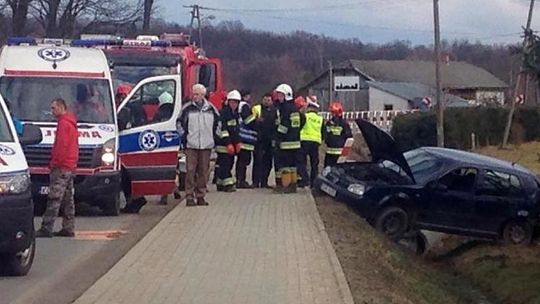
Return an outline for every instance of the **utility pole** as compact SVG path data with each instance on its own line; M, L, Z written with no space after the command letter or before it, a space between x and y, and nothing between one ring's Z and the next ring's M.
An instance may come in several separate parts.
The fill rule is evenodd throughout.
M441 87L440 59L440 33L439 10L439 0L433 0L434 14L434 29L435 67L436 89L435 103L436 108L437 124L437 145L440 147L444 147L444 107L442 98Z
M329 67L329 91L328 108L330 104L333 97L333 88L334 90L333 83L333 68L332 61L328 61Z
M517 97L519 94L520 83L522 82L523 75L525 71L523 64L521 62L520 70L517 77L511 100L510 99L511 107L508 116L507 123L505 127L504 135L503 137L502 148L505 148L507 146L510 133L511 126L515 109L515 105ZM530 43L531 31L532 14L533 14L535 0L531 0L528 15L525 31L523 45L523 49Z
M202 28L201 25L200 6L195 4L196 5L184 6L182 7L186 8L190 8L192 9L191 13L190 32L190 38L192 35L195 18L197 21L198 32L199 42L199 46L202 50L203 46Z

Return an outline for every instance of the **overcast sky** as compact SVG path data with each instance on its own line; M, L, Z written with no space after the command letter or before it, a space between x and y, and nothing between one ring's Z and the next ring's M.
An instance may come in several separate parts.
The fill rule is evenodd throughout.
M410 41L414 44L428 44L433 42L433 0L340 0L328 1L322 0L276 0L268 1L240 0L200 0L193 2L182 0L157 0L157 4L160 8L159 14L167 20L187 25L190 20L189 10L181 6L197 3L202 6L220 10L203 10L200 14L216 16L211 22L215 24L227 20L239 20L248 28L282 33L298 30L340 38L357 38L364 42L383 43L398 39ZM488 43L505 43L519 41L521 26L525 25L530 0L440 0L441 35L443 39L466 39ZM533 29L540 27L540 2L535 9L532 25Z

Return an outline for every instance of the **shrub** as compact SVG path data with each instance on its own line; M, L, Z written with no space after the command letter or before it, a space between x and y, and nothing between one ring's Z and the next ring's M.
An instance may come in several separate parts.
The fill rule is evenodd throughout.
M509 109L489 107L475 107L473 108L449 108L445 110L445 146L450 148L471 149L471 133L475 134L477 144L481 146L494 145L501 145ZM434 111L404 114L395 118L391 132L393 136L402 150L408 150L423 146L436 146L436 116ZM513 143L520 143L524 141L540 140L540 110L536 108L517 108L515 114L510 139Z

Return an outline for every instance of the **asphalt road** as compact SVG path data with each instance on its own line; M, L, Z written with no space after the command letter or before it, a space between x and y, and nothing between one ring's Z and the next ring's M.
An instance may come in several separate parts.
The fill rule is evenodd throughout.
M157 205L157 198L151 198L139 215L123 215L116 217L106 217L93 215L92 210L85 211L84 215L76 217L76 230L78 234L75 239L62 238L38 239L37 244L36 255L32 269L26 277L0 277L0 304L15 303L25 303L56 304L71 303L112 267L115 263L170 211L178 202L170 196L168 206ZM40 226L41 218L36 218L36 227ZM57 220L58 230L61 222Z

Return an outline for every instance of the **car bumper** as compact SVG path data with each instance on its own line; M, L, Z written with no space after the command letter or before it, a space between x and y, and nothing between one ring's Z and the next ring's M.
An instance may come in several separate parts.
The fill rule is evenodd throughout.
M357 210L361 216L369 220L371 219L374 213L375 204L365 197L350 192L343 186L333 181L326 177L319 175L314 182L314 187L318 189L339 201L345 202L346 203Z
M9 253L21 251L29 246L33 237L34 229L33 220L34 214L30 191L17 195L10 195L0 196L0 253Z
M120 191L121 187L121 181L120 172L103 172L92 175L77 175L74 180L75 196L75 201L80 202L81 201L93 205L100 205L104 198L108 198ZM43 189L49 186L49 175L32 175L32 195L34 199L39 201L46 200L47 196L43 190Z

